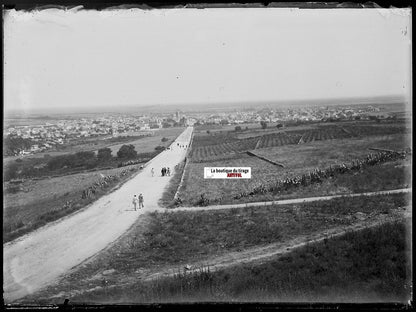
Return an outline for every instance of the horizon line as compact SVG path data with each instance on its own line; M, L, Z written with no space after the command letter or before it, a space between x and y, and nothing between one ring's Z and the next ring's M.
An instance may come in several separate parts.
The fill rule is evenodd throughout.
M35 107L35 106L24 108L6 108L5 104L3 107L3 112L14 113L24 112L28 111L32 113L49 110L54 113L59 113L59 109L66 112L69 108L73 111L91 111L95 109L113 110L111 111L128 109L147 110L152 108L165 107L167 106L172 107L189 107L193 106L196 108L200 107L206 110L210 106L214 107L223 106L231 106L270 105L298 105L305 104L308 102L315 106L321 104L318 102L323 102L322 105L328 105L328 102L336 101L332 105L357 105L379 100L390 100L396 103L402 102L405 103L409 101L405 95L385 95L381 96L344 97L330 98L297 99L285 100L271 100L249 101L221 101L213 103L202 102L196 103L165 103L151 104L136 106L133 104L118 105L115 109L114 104L110 105L94 107L77 106L53 107ZM379 103L383 105L388 103ZM105 114L109 112L101 112Z

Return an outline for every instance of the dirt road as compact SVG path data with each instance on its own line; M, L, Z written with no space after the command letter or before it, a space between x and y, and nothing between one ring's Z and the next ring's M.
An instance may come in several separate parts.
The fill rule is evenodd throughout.
M239 204L233 204L215 205L207 206L185 207L180 207L172 209L165 209L169 212L182 211L191 211L214 210L227 209L238 208L251 207L268 206L275 205L294 204L311 202L325 200L329 200L337 198L346 197L368 196L385 195L390 194L407 193L411 193L412 189L410 188L405 188L403 189L381 191L361 193L338 195L315 197L301 198L281 200L261 202L255 202Z
M143 213L158 209L158 202L171 177L161 177L161 167L169 167L173 171L174 166L184 159L186 152L186 148L180 148L177 144L189 145L193 127L188 127L172 144L170 150L165 150L149 162L144 169L119 189L108 195L101 198L86 208L74 214L47 225L16 240L3 245L3 273L4 277L3 286L5 304L34 292L56 280L70 269L98 252L114 241L127 230ZM144 209L137 211L133 210L132 199L134 194L144 193ZM151 172L154 167L155 175L153 178Z

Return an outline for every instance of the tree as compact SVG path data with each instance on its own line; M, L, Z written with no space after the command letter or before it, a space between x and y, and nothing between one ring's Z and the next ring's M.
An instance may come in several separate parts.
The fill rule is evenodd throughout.
M180 126L185 126L187 121L185 117L182 117L179 122Z
M260 121L260 122L262 129L266 129L267 127L267 122L265 121Z
M93 168L96 164L97 159L96 154L92 151L81 151L74 154L73 159L73 164L71 161L70 166L71 167L82 167Z
M21 137L12 135L9 134L8 136L4 138L4 149L3 154L7 156L12 156L16 155L21 151L29 149L34 143L33 141L29 139L25 139Z
M119 158L126 159L133 158L137 157L137 151L136 153L135 148L133 145L129 144L130 145L122 145L118 152L117 153L117 157Z
M235 129L235 131L241 131L242 130L241 126L236 126Z
M112 150L110 148L106 147L107 148L102 148L98 150L97 155L98 160L102 162L108 161L112 159Z

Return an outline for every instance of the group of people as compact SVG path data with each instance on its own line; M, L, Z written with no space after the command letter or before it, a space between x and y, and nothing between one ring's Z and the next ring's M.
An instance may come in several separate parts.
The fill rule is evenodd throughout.
M171 174L170 168L168 167L163 167L161 170L161 176L170 176ZM151 170L151 174L153 178L155 173L154 169L153 167Z
M133 203L134 209L136 211L137 211L137 207L138 205L138 209L144 208L144 199L142 194L141 192L137 198L137 195L134 195L132 203Z
M170 168L168 167L163 167L161 170L161 175L164 176L170 176Z
M177 143L177 145L181 148L185 148L186 150L187 146L186 144L181 145L183 144Z

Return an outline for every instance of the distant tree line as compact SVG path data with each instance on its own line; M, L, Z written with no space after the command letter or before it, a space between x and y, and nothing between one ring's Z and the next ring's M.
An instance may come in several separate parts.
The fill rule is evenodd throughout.
M133 159L136 160L140 156L140 161L142 162L153 157L155 152L151 153L144 153L139 155L135 149L134 145L122 145L117 153L117 157L112 156L112 150L108 147L99 149L96 154L94 151L82 151L72 154L68 154L50 157L52 156L47 155L42 159L30 160L23 162L20 158L4 167L4 180L7 181L20 178L37 177L59 172L71 170L93 169L99 167L118 167L119 164Z

